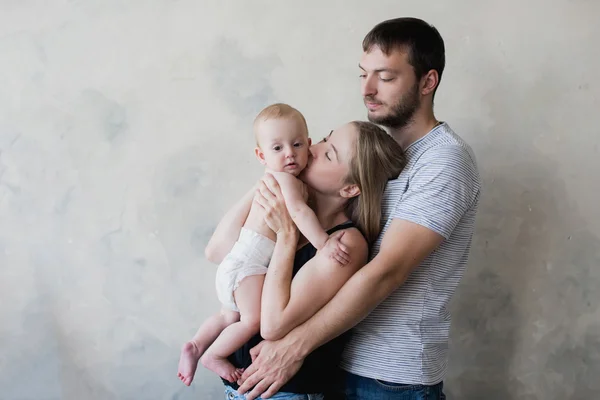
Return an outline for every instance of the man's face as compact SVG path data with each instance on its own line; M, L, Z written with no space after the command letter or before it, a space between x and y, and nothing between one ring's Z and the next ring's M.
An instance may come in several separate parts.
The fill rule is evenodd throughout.
M420 107L421 97L419 83L416 78L413 67L408 63L408 56L406 52L394 49L388 56L378 47L374 47L369 51L364 53L359 64L361 81L361 93L368 111L368 118L371 122L392 128L399 129L410 123L415 112Z

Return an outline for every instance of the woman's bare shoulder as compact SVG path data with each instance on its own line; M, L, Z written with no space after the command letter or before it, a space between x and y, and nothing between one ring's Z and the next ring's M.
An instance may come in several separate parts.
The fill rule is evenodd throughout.
M349 251L357 255L368 254L368 245L366 240L362 233L356 227L352 227L343 230L343 236L341 236L340 242L344 245L348 247Z

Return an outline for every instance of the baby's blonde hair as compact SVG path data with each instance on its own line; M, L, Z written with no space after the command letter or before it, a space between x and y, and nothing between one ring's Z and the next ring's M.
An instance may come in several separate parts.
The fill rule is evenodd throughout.
M275 119L296 119L300 123L306 134L308 137L308 129L306 121L303 115L296 108L284 103L275 103L264 108L255 118L253 125L253 129L257 145L259 145L257 132L257 128L260 122Z

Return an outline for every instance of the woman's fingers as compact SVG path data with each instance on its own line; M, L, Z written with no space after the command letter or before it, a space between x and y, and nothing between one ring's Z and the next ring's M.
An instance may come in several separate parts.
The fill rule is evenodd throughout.
M269 202L268 201L263 195L260 191L261 190L257 189L254 198L254 202L258 204L261 208L265 209L269 206Z
M277 200L275 196L267 186L264 181L261 181L259 185L259 189L258 189L260 193L264 198L271 206L275 205Z
M268 173L266 174L265 174L262 180L266 185L267 187L274 196L279 197L280 192L280 188L278 183L274 176Z

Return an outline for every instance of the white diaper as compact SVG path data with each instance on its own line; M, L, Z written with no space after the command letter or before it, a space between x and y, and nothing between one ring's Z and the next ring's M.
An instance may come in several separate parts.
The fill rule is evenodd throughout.
M237 288L242 280L248 276L266 274L268 266L275 246L275 242L264 236L251 230L242 227L239 237L231 250L223 260L217 269L216 280L217 295L220 302L225 306L235 311L239 311L234 299L234 292Z

